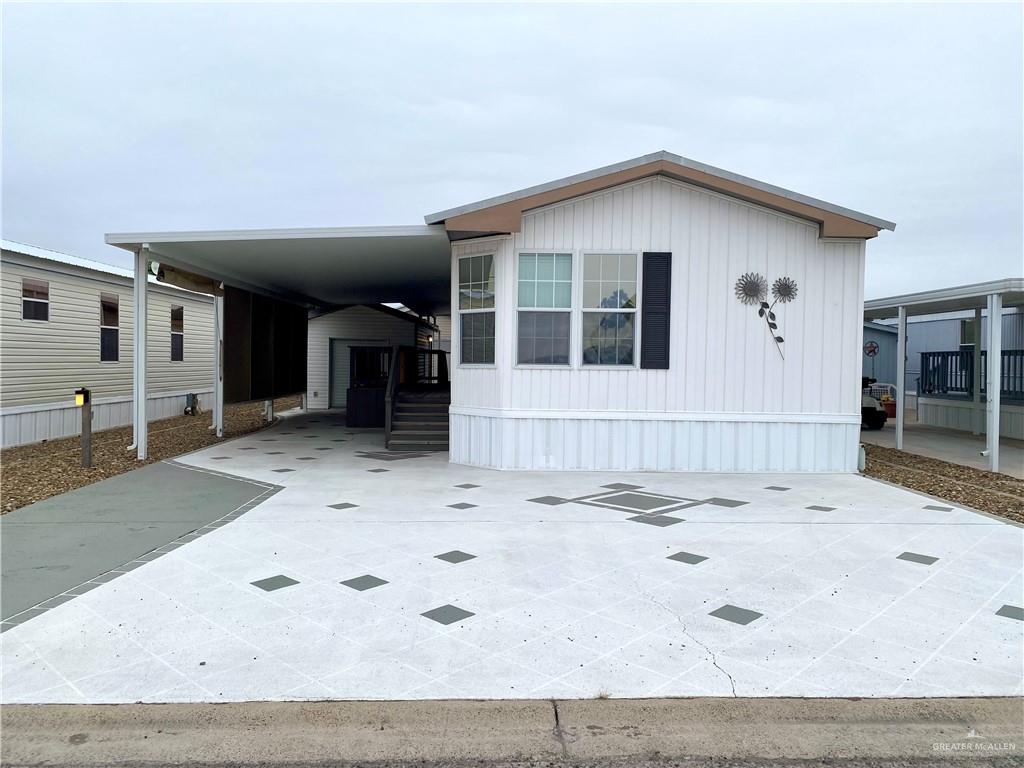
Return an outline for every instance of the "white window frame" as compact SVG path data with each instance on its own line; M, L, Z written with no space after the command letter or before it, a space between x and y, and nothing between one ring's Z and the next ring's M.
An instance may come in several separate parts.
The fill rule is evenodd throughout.
M172 305L170 307L171 346L169 352L169 362L176 363L184 362L184 305ZM181 336L182 350L182 356L180 360L175 360L173 356L173 336ZM173 331L173 316L175 308L180 309L182 314L182 331Z
M457 328L453 329L453 336L458 333L458 360L455 364L461 368L474 369L492 369L497 367L498 353L498 335L499 325L498 318L499 268L497 250L461 255L456 257L454 274L455 294L455 305L454 309L458 315L458 323ZM460 307L461 289L460 275L461 271L460 264L463 259L481 258L491 256L494 273L494 306L487 308L468 308L464 309ZM489 363L462 363L463 356L462 315L492 313L494 317L494 361Z
M641 330L641 308L643 284L643 252L630 249L581 249L578 261L578 295L579 331L576 335L578 355L577 360L578 367L582 370L596 370L621 371L640 370ZM586 257L590 255L596 256L607 255L634 255L636 259L636 297L635 308L629 309L587 308L583 306L584 275ZM610 312L634 314L634 339L633 362L629 364L585 364L583 360L583 313L599 313L604 314Z
M22 303L20 309L21 320L25 322L44 323L50 322L50 281L31 277L21 277L21 291L20 298ZM47 305L47 319L27 318L24 315L24 301L29 301ZM47 298L43 299L24 296L25 281L29 281L46 284Z
M99 362L104 365L116 364L120 362L120 295L116 293L101 292L99 297L100 307L100 337ZM117 331L117 359L113 360L103 360L102 355L102 342L103 330L113 330ZM104 296L112 297L116 300L118 325L114 326L103 324L103 302Z
M514 250L513 278L515 297L514 368L526 370L561 370L576 368L576 330L579 326L578 303L582 294L578 294L578 280L577 269L580 256L577 250L565 248L523 248ZM570 304L568 308L554 307L519 307L519 267L521 254L543 254L541 253L566 254L571 257L571 273ZM542 364L534 363L522 364L518 363L518 349L519 321L518 314L522 311L549 312L563 312L569 315L569 352L567 362L563 364L558 363Z

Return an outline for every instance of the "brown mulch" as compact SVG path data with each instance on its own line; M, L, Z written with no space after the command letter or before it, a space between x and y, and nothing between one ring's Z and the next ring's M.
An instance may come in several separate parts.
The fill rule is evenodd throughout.
M151 422L149 426L148 460L140 461L135 458L135 452L125 450L132 441L132 426L120 427L93 433L92 441L92 467L86 470L80 466L80 440L78 436L10 448L0 451L0 514L131 470L147 464L171 458L215 444L219 441L209 429L211 418L209 411L195 416L182 416ZM263 419L263 402L224 406L225 438L236 437L267 427ZM275 400L275 412L299 406L300 398L296 396Z
M865 475L890 482L978 510L1000 516L1024 524L1024 480L884 447L865 444L866 458Z

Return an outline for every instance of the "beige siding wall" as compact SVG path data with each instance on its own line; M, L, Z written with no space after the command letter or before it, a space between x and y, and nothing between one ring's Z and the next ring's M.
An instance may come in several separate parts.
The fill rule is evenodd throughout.
M94 399L132 395L133 288L131 279L5 252L0 263L0 366L2 370L0 404L3 408L60 402L70 399L75 388L82 386L92 389ZM212 387L213 346L212 298L150 284L148 320L149 362L147 367L149 396L167 393L208 390ZM100 293L117 294L119 303L119 361L100 363ZM45 322L22 320L21 279L27 277L49 282L50 318ZM184 307L184 361L170 362L170 313L172 304Z

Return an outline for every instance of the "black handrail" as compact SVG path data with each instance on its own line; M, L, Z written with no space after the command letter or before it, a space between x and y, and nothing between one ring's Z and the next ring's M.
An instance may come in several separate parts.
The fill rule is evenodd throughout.
M972 349L952 351L922 352L918 392L923 395L947 395L955 397L974 397L974 353ZM1001 350L999 386L1001 398L1014 401L1024 400L1024 350ZM981 355L980 381L982 394L987 393L987 350L982 350Z
M392 349L387 382L385 393L385 448L389 450L392 430L393 397L397 390L400 376L400 347L394 345Z

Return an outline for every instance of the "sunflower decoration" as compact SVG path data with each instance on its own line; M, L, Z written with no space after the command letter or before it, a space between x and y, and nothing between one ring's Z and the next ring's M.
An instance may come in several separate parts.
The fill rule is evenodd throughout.
M742 275L737 281L735 285L735 294L737 299L742 303L748 305L757 305L763 302L767 295L767 282L765 278L758 273L750 272Z
M784 304L792 301L796 298L798 291L797 283L786 275L775 280L772 286L772 294L776 303L780 303Z
M768 290L767 280L759 273L749 272L742 275L735 284L735 296L741 303L751 306L758 305L758 317L764 319L767 331L775 343L780 355L784 359L783 347L784 339L779 331L777 318L774 309L777 304L788 304L797 298L798 288L796 281L786 275L778 278L771 284L771 294L774 300L769 304L767 300Z

